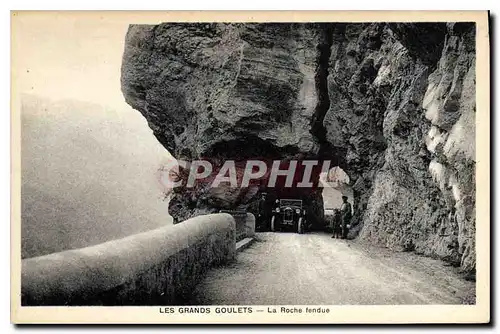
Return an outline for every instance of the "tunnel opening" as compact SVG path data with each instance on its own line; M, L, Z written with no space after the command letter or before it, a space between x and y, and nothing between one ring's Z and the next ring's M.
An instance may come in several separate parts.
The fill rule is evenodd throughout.
M322 194L325 220L327 225L326 229L330 230L329 222L331 222L335 214L335 210L341 210L343 203L342 197L346 196L348 201L354 209L354 192L351 183L351 179L346 171L339 166L334 166L326 173L322 173L320 176L320 180L324 185Z
M271 170L263 177L262 184L259 191L267 195L267 204L268 210L273 210L280 205L280 201L295 200L301 201L308 227L311 230L322 230L324 223L322 192L320 180L320 175L324 167L325 161L307 160L295 160L297 165L293 173L276 177L276 184L272 184ZM290 168L291 161L281 161L279 165L279 170L286 170ZM313 167L312 163L316 163Z

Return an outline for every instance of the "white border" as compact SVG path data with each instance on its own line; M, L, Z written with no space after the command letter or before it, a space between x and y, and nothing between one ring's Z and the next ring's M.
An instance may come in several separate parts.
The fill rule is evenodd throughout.
M200 1L184 1L167 5L165 1L132 1L126 0L104 4L102 0L90 0L79 3L74 1L50 0L41 2L32 0L21 0L19 1L2 1L0 5L1 11L0 21L2 44L5 46L2 53L1 80L2 87L1 91L4 110L1 114L0 127L1 139L0 149L3 157L1 167L3 178L1 196L1 211L4 217L2 251L2 261L4 272L2 279L2 287L6 293L2 295L2 313L4 317L1 328L3 332L13 332L14 328L6 318L10 310L10 305L8 296L10 292L9 286L10 276L5 268L9 267L10 259L9 231L10 211L10 192L9 188L10 180L10 114L4 111L10 109L10 17L9 10L16 9L138 9L208 9L212 10L223 9L287 9L351 9L356 10L365 9L424 9L428 10L437 9L492 9L494 13L498 13L498 1L464 1L460 0L441 2L430 0L422 0L417 3L412 2L380 0L376 1L366 1L332 2L328 4L320 0L297 1L295 0L270 2L265 0L255 0L246 5L230 1L213 0L209 2ZM42 329L25 329L24 332L53 331L53 327ZM428 333L442 331L442 329L420 328ZM104 330L87 329L80 332L104 332ZM496 227L494 240L500 240L498 229ZM498 130L499 117L497 116L493 127ZM495 153L498 155L499 146L497 136ZM495 42L492 46L498 44L497 34L493 35ZM144 328L134 328L133 332L142 332ZM498 85L492 94L499 96ZM449 328L444 331L456 332L456 329ZM500 207L496 200L492 207ZM497 318L498 313L495 309L493 317ZM498 255L495 259L495 264L498 264ZM365 332L358 329L353 332ZM495 188L500 181L496 180ZM259 331L268 332L267 330L259 329ZM494 298L498 296L498 288ZM496 68L494 74L498 74ZM495 106L491 106L493 111Z

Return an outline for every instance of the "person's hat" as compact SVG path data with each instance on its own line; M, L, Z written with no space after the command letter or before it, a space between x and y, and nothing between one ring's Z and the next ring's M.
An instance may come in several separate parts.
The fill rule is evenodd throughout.
M346 199L347 201L348 197L346 196L342 196L342 199Z

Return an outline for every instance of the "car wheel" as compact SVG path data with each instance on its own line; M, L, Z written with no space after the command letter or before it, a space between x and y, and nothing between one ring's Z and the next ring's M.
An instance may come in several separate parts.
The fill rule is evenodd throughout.
M299 234L303 234L304 231L303 220L302 218L299 218L298 225L298 232Z
M275 216L273 216L271 220L271 232L275 232Z

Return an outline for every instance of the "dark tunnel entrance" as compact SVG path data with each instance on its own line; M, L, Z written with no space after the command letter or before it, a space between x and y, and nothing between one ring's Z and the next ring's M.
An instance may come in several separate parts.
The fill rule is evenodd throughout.
M324 215L322 193L323 189L320 179L321 172L329 169L330 162L301 159L299 160L280 161L279 166L279 171L290 171L285 175L280 175L273 178L273 168L271 167L266 174L260 181L259 188L259 194L260 202L259 211L255 213L258 221L258 230L264 231L272 229L271 222L273 213L276 214L276 210L286 201L301 201L302 213L307 224L307 230L322 230L325 228L324 223ZM264 193L265 200L261 199Z
M261 220L258 224L258 230L265 231L271 229L270 222L272 215L268 212L275 212L276 208L280 206L280 202L284 200L301 200L305 213L309 229L315 231L329 231L330 225L329 217L333 212L334 209L340 209L342 205L342 196L347 196L349 201L353 206L353 191L350 185L350 179L346 172L338 166L330 167L330 162L326 167L324 162L318 161L318 164L312 167L307 167L308 160L298 161L297 166L293 175L293 181L288 180L292 176L277 176L275 186L269 186L270 175L268 174L260 180L259 195L260 201L265 203L260 205L259 210L264 210L268 213L263 215L260 211L255 212L257 218ZM290 168L289 162L284 162L280 164L280 170L285 170ZM261 199L264 193L265 200Z

